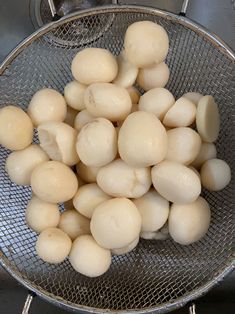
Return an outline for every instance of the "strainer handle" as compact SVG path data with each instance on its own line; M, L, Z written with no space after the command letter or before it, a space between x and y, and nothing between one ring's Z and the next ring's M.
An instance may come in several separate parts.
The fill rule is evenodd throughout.
M35 295L34 293L30 292L29 292L26 298L22 312L22 314L28 314L31 306L31 304Z
M194 303L190 305L189 310L189 314L196 314L196 307Z
M182 5L180 15L181 15L185 16L186 14L187 9L189 2L189 0L184 0Z

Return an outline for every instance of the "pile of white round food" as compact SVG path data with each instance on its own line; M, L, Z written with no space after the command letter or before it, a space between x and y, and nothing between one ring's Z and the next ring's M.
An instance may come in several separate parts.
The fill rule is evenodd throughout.
M218 108L212 96L204 96L196 92L189 92L176 100L170 91L164 88L169 78L169 69L164 61L167 55L169 44L167 33L161 26L148 21L141 21L130 25L125 34L124 49L117 58L107 50L99 48L87 48L77 53L72 62L72 73L75 79L64 87L64 96L57 91L49 88L41 89L31 98L27 114L17 106L6 106L0 110L0 143L8 149L12 150L6 161L6 170L11 180L18 185L32 185L32 197L26 209L26 220L29 227L39 234L36 244L36 251L40 258L49 263L61 263L68 257L74 269L84 275L92 277L100 276L110 268L112 254L125 254L136 248L140 237L147 239L165 239L169 237L184 246L200 240L209 228L211 212L207 201L200 196L201 186L211 191L219 191L229 183L231 176L230 169L226 162L217 158L215 143L219 133L219 115ZM37 128L40 145L32 144L34 127ZM142 96L134 86L136 82L146 91ZM58 203L64 203L65 211L60 213ZM76 171L71 168L76 165Z

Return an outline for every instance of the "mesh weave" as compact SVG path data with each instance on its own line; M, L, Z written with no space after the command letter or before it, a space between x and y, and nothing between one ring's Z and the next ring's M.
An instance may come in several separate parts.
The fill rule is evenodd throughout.
M161 241L141 241L137 248L129 254L122 256L114 256L110 270L101 277L91 279L77 273L72 268L67 260L59 265L51 265L44 262L37 257L35 250L36 234L25 225L25 207L31 195L30 187L18 187L9 180L4 169L5 160L10 152L1 147L0 152L0 246L3 253L3 259L8 261L9 269L15 273L22 279L28 281L34 289L63 303L74 307L89 306L89 310L108 309L113 311L159 309L162 304L169 304L211 282L216 275L225 268L233 253L234 227L233 215L234 207L234 179L224 191L213 193L203 192L212 209L212 219L209 231L205 237L197 243L187 246L178 245L171 240ZM78 50L90 46L107 48L117 56L123 45L123 36L129 24L139 20L151 20L160 24L167 30L170 40L170 49L167 59L171 74L167 88L177 97L188 91L197 91L203 94L212 94L218 103L221 115L221 130L217 145L219 157L224 159L230 164L234 178L235 152L235 114L233 106L234 86L231 86L233 65L231 60L204 36L180 24L172 18L128 10L113 13L110 8L110 13L99 13L67 22L37 39L33 40L11 63L0 78L0 105L13 104L26 109L33 94L40 88L51 87L63 92L63 86L72 79L70 68L71 60ZM86 28L86 32L80 32L80 25Z

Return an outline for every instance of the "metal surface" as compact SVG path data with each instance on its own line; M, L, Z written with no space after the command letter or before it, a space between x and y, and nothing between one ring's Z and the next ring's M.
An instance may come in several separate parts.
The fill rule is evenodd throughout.
M54 2L53 0L47 0L49 5L52 17L54 17L57 13Z
M9 152L1 148L1 182L0 229L3 235L0 241L4 255L3 261L13 275L33 290L50 300L63 304L75 309L93 310L85 306L98 307L103 314L107 308L124 311L130 309L147 312L157 308L158 312L172 309L202 294L231 269L233 246L233 181L227 189L220 193L206 194L213 211L213 223L207 236L198 243L185 248L167 240L166 242L142 241L140 247L128 256L116 257L110 271L100 278L92 280L74 273L66 262L58 266L46 265L36 257L34 249L35 236L24 224L24 207L30 195L29 189L17 187L9 182L4 171L4 160ZM222 130L219 142L219 156L224 157L232 166L234 161L234 127L232 101L233 91L230 84L232 76L232 53L219 41L208 35L192 23L188 23L185 19L157 11L141 9L141 14L137 8L125 9L115 8L115 21L93 45L106 47L117 54L121 48L123 34L127 25L138 19L148 19L160 22L166 27L171 39L171 50L167 61L171 70L172 78L168 87L177 97L186 90L193 89L203 93L214 93L222 114ZM0 99L2 104L9 102L17 103L25 108L34 91L43 86L51 86L61 91L63 86L71 77L69 67L71 60L77 49L70 47L66 50L45 39L48 29L44 29L23 44L24 50L15 58L19 50L10 56L2 68L13 62L0 79L0 87L5 90ZM53 24L53 32L61 32L63 28L69 29L69 24L63 20ZM76 16L71 16L69 20L71 24ZM107 14L106 10L102 9L99 14ZM85 17L80 13L80 19Z
M22 313L23 314L28 314L30 309L31 304L33 300L33 296L32 294L28 294L27 298L26 299Z

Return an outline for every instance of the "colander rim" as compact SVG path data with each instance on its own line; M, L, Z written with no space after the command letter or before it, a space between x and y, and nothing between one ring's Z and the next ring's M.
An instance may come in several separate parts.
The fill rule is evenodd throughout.
M70 14L57 21L49 23L37 30L25 39L14 48L0 65L0 75L2 75L8 66L23 50L26 47L41 36L63 24L89 15L119 12L132 12L155 15L177 22L182 25L205 37L225 55L233 62L235 61L235 54L231 48L221 39L216 35L203 26L191 20L184 16L177 15L169 12L150 7L131 5L108 5L84 10ZM25 287L43 299L55 305L68 310L78 311L85 313L133 313L137 314L146 313L166 313L183 306L190 301L203 295L211 289L216 284L224 279L224 277L234 270L235 266L235 254L232 254L225 265L218 270L216 276L198 288L196 288L173 301L174 302L166 302L156 306L148 308L140 309L114 310L95 308L73 303L65 300L50 293L43 289L37 287L33 284L11 265L0 249L0 263L5 270L15 279Z

